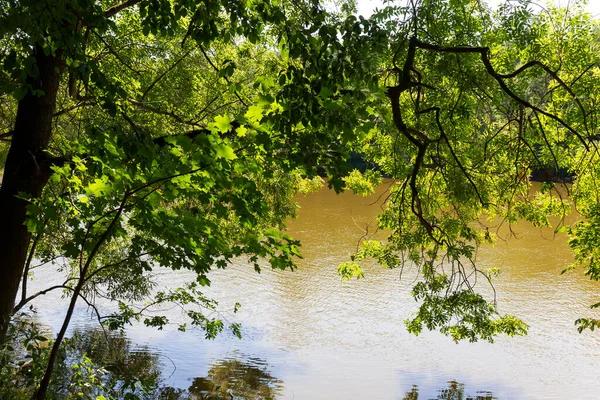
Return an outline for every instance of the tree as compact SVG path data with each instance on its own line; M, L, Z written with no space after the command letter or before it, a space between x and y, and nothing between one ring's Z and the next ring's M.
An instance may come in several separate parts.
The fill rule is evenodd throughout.
M4 337L10 316L32 299L51 290L64 289L71 297L64 324L57 335L37 397L43 398L76 302L101 285L110 299L138 299L149 292L144 274L157 265L198 272L198 286L210 283L206 274L213 266L224 267L234 257L248 256L255 269L260 269L259 258L267 259L274 268L294 268L293 257L298 256L297 242L276 230L295 209L290 197L321 169L331 174L335 183L344 167L343 144L332 140L338 130L325 134L300 123L307 116L293 111L307 91L284 93L277 102L273 96L275 83L263 70L282 67L272 56L277 50L269 38L306 31L307 19L325 18L315 4L287 3L127 1L123 3L57 0L51 1L2 2L2 34L4 58L3 93L12 94L18 103L6 102L7 113L15 107L14 128L2 136L10 139L0 196L1 215L0 248L4 258L0 271L0 336ZM34 258L60 261L66 282L32 295L27 294L27 277ZM210 310L215 307L193 287L168 293L157 293L155 302L176 301L185 306L194 303ZM187 311L193 324L202 326L211 337L223 328L221 320L208 317L196 309ZM121 303L121 312L108 318L110 327L119 327L142 314ZM154 316L144 322L160 327L169 321ZM237 74L235 61L227 56L252 65ZM258 36L267 26L274 31L263 40ZM13 304L21 281L22 301Z
M592 278L598 278L596 161L597 27L581 10L533 12L527 2L506 5L494 14L479 1L415 1L406 5L388 5L368 20L351 14L352 4L345 4L340 13L327 12L317 1L252 1L130 0L123 2L81 0L1 1L3 115L13 116L1 138L9 141L0 196L0 255L0 340L14 311L44 292L27 295L26 279L35 258L45 261L60 260L66 282L48 290L64 289L71 297L67 316L54 344L37 397L42 399L76 302L101 288L107 297L120 301L120 311L106 318L113 329L143 316L128 303L150 293L147 271L159 266L196 271L197 285L156 294L155 302L173 301L214 311L214 303L203 297L198 287L210 283L207 273L237 257L247 257L257 270L263 257L275 268L293 268L299 244L280 232L286 217L295 212L292 196L319 174L328 176L331 187L367 193L383 173L395 179L377 226L392 232L384 243L365 238L360 251L339 269L343 277L361 276L360 261L368 256L391 268L415 263L422 274L412 293L421 304L417 315L406 324L410 332L436 328L457 340L492 340L496 334L524 334L527 326L515 317L498 315L494 301L475 291L477 276L491 282L493 271L481 271L474 259L477 244L494 239L493 223L480 223L482 216L513 223L520 218L547 226L549 214L563 215L570 208L550 181L533 197L529 193L530 170L568 171L578 178L570 189L575 206L588 219L569 229L578 261ZM201 325L210 337L222 330L224 322L195 308L186 310L192 324ZM362 153L376 168L365 173L349 172L346 161L352 151ZM161 327L169 321L157 316L144 319L148 325ZM596 327L595 319L581 319L581 327ZM23 296L14 307L20 282Z
M525 219L537 226L550 226L549 215L558 215L561 221L556 229L569 231L577 265L583 266L591 279L597 279L596 228L597 125L596 121L598 32L597 24L576 5L572 10L550 8L535 12L528 2L507 3L494 13L477 1L441 2L419 1L408 7L388 7L373 17L395 34L382 67L388 100L380 104L374 124L381 128L373 130L363 143L363 151L378 164L383 172L396 179L386 199L387 208L379 218L377 227L392 231L385 242L366 239L353 261L342 265L339 271L347 278L363 276L358 262L366 257L373 257L389 268L417 265L423 279L413 287L413 297L421 303L418 312L406 322L408 330L418 334L424 328L437 329L457 340L492 340L497 333L524 334L528 328L525 323L510 315L498 316L494 298L487 298L473 289L478 279L491 282L497 272L481 270L475 260L477 245L494 241L496 227ZM533 171L545 171L546 179L538 192L531 194L529 176ZM572 205L586 220L569 227L561 226ZM363 178L355 175L351 182L361 191L369 190L370 173ZM576 180L573 185L560 185L561 170ZM580 319L580 328L593 327L599 321L592 319Z

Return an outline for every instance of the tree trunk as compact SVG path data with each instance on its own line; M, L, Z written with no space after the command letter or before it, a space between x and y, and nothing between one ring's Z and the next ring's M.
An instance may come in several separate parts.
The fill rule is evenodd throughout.
M31 235L25 226L27 201L19 198L22 194L31 198L39 198L51 174L50 159L45 152L48 146L52 133L52 121L56 106L56 102L63 66L60 54L46 56L41 48L37 46L35 53L37 72L31 74L27 81L31 88L23 99L19 101L12 139L5 165L3 181L0 190L0 342L4 341L25 265Z

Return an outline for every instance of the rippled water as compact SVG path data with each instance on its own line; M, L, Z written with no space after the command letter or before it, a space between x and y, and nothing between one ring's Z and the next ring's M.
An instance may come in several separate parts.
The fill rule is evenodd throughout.
M126 332L133 342L146 345L161 355L164 384L202 393L213 381L229 382L230 394L237 387L257 387L268 392L245 392L251 398L322 399L404 399L459 398L457 393L483 398L512 399L598 399L600 391L600 337L595 333L578 334L573 323L577 317L599 315L588 308L590 304L597 302L600 286L576 272L561 276L560 272L572 259L563 235L553 238L552 231L535 229L525 223L512 227L519 238L480 249L478 259L482 266L502 268L496 287L501 312L516 314L530 325L529 335L521 338L500 338L494 343L455 343L440 334L428 331L417 337L407 334L403 322L417 307L409 292L412 282L410 270L399 280L399 270L387 270L375 265L367 265L364 280L341 282L336 272L339 262L347 261L366 225L378 213L377 196L361 197L348 194L336 195L328 189L300 198L300 217L289 224L289 234L303 241L303 258L296 272L264 270L258 275L250 266L239 264L211 275L212 285L206 292L220 301L221 310L232 310L235 303L240 302L243 308L234 316L231 312L224 315L243 324L243 341L226 334L207 342L200 331L177 332L174 328L160 331L134 326ZM55 295L37 303L43 320L57 327L64 311L64 301ZM191 273L160 271L157 278L166 286L173 287L193 279ZM93 321L81 307L73 326L94 325ZM52 279L51 271L38 272L36 281L46 283Z

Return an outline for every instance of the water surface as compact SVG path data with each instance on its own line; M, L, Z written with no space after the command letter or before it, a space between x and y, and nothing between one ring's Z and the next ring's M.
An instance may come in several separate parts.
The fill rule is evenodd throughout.
M578 271L563 276L559 272L572 260L564 235L554 236L551 230L541 230L524 223L512 227L519 238L480 249L477 259L482 268L497 267L503 269L496 285L500 312L518 315L530 325L529 336L517 338L500 338L494 343L456 343L433 331L416 337L407 333L403 323L418 307L409 293L413 282L410 270L405 270L401 281L399 270L388 270L373 264L366 264L364 279L343 283L335 271L340 262L347 262L367 224L379 213L378 196L362 197L346 193L339 195L325 189L299 199L302 208L298 219L289 222L289 234L302 241L303 258L297 271L272 271L266 266L260 275L242 263L211 275L212 285L206 293L219 300L224 317L243 324L243 341L225 333L213 341L206 341L201 331L177 332L175 328L158 331L136 326L129 328L126 335L135 343L147 346L159 354L163 367L163 383L203 394L216 381L229 382L228 390L238 396L246 389L246 398L322 399L418 399L455 398L459 392L474 398L523 399L597 399L600 392L600 337L592 332L577 333L573 320L579 317L598 316L588 306L598 301L599 284L591 282ZM57 327L66 307L58 295L37 303L42 319ZM173 287L194 279L193 275L183 272L158 271L158 278L164 287ZM82 306L73 326L89 326L95 323ZM51 271L38 272L36 281L46 283L52 279ZM237 301L243 305L235 316L231 311ZM177 310L168 311L171 320L178 320Z

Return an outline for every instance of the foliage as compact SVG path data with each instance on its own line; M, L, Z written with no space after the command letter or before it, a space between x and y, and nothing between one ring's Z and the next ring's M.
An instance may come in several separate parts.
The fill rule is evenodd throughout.
M356 194L360 194L364 196L369 195L374 193L377 186L381 185L382 181L381 176L374 171L370 170L363 174L355 169L348 176L344 178L345 184L345 189L350 190Z
M393 179L377 228L390 233L384 242L367 237L356 254L338 269L344 279L364 276L360 263L370 256L391 269L414 264L421 275L412 292L421 308L406 324L412 333L435 328L457 340L492 340L498 334L521 335L528 326L514 316L497 314L494 300L475 291L478 278L490 283L491 273L480 270L475 258L478 245L493 242L497 226L524 220L539 226L549 226L551 214L564 219L571 207L551 175L566 171L577 178L567 189L573 205L586 219L570 228L576 264L597 280L598 160L598 26L579 6L535 12L530 2L508 2L494 12L478 0L416 1L409 5L388 3L369 19L351 14L352 2L331 13L317 1L155 1L29 0L17 2L0 1L0 37L3 67L0 77L2 127L10 129L20 110L42 98L52 104L52 126L45 145L23 156L52 178L41 183L42 194L16 193L27 206L26 225L31 236L28 261L12 268L23 270L22 296L14 311L48 291L61 289L72 298L68 313L49 357L46 385L76 302L81 298L113 329L138 320L160 329L170 322L164 316L144 314L153 306L171 301L184 307L190 322L212 338L226 326L200 288L210 284L209 272L243 258L259 272L265 263L276 269L294 269L300 243L283 233L286 219L296 215L295 194L315 188L321 174L332 188L369 195L385 176ZM64 283L33 294L27 292L27 278L34 268L32 260L53 264L64 277ZM158 267L194 271L197 283L169 291L155 291L152 274ZM106 317L93 304L96 295L118 302L120 310ZM37 83L46 74L59 74L57 93L45 93ZM528 175L543 170L548 181L533 195ZM79 378L98 382L98 372L83 358ZM348 159L359 152L370 169L349 171ZM0 138L17 152L16 140L8 130ZM581 327L595 327L594 319L581 319ZM241 327L232 323L233 332L239 336Z
M19 109L33 99L56 95L54 119L49 145L38 150L50 161L52 177L41 196L18 193L27 204L27 227L32 236L27 264L8 267L25 269L22 276L29 277L34 259L55 263L65 282L34 294L27 293L25 278L16 311L36 297L60 288L72 297L66 319L58 334L38 396L43 396L75 303L81 298L114 329L142 316L128 304L153 295L152 305L171 301L184 305L195 304L213 311L215 305L194 287L168 292L153 292L150 272L158 267L193 270L201 287L210 283L207 273L213 268L224 268L234 259L246 258L258 272L264 259L274 268L294 269L299 243L281 232L285 219L296 214L294 194L311 189L318 170L330 175L332 184L339 188L346 161L342 144L334 140L335 132L323 136L297 109L309 93L272 74L279 69L299 67L296 61L280 59L279 53L303 47L301 36L313 33L306 21L317 17L322 25L324 14L309 4L254 2L130 1L125 3L57 0L46 2L1 2L0 30L5 62L0 84L3 94L13 96ZM201 326L211 338L225 327L222 321L191 309L185 312L193 325ZM63 74L57 93L45 93L34 84L45 72L45 62L56 64L53 73ZM119 302L120 313L104 318L91 300L99 295ZM169 321L156 314L143 320L147 325L161 327ZM280 49L275 40L285 32L288 38L301 35ZM6 101L6 114L16 104ZM239 325L232 324L235 335L240 335Z
M405 323L410 331L418 334L424 328L439 330L457 340L492 340L497 334L520 335L527 331L527 325L514 316L497 314L495 298L478 293L476 283L479 278L491 283L492 274L480 269L475 260L478 245L493 242L499 225L527 221L536 226L550 226L550 216L559 216L559 231L573 205L586 219L570 227L577 265L586 268L586 273L594 279L596 258L594 211L597 201L596 105L598 70L598 25L577 5L567 10L550 7L544 12L538 12L527 1L506 3L494 13L479 1L419 1L406 6L389 5L375 14L370 21L356 21L357 29L366 31L373 26L384 27L390 44L383 52L370 51L378 55L379 87L386 88L386 98L380 99L374 93L368 98L371 126L353 147L378 166L376 170L396 180L385 197L386 208L380 216L376 228L389 232L387 240L378 242L367 236L352 260L338 269L344 279L363 276L360 262L369 256L391 269L416 264L422 280L414 286L412 294L420 304L419 311ZM348 179L349 187L368 193L369 187L355 171ZM535 193L528 176L534 172L546 180ZM573 185L561 185L559 170L576 177ZM592 319L581 319L580 326L593 327ZM377 35L365 35L374 41Z
M152 397L154 392L158 390L160 370L157 356L143 348L133 348L128 340L122 335L112 334L108 337L104 331L91 329L84 331L76 330L70 338L64 342L61 354L61 360L53 376L47 398L52 399L142 399ZM52 343L47 340L48 333L40 331L42 327L28 316L22 316L15 319L11 328L9 344L4 346L1 353L0 386L2 398L30 399L36 388L37 383L43 375Z
M8 339L0 349L0 398L29 399L37 381L44 371L49 352L49 343L45 333L40 331L39 326L23 317L15 317L8 335Z

